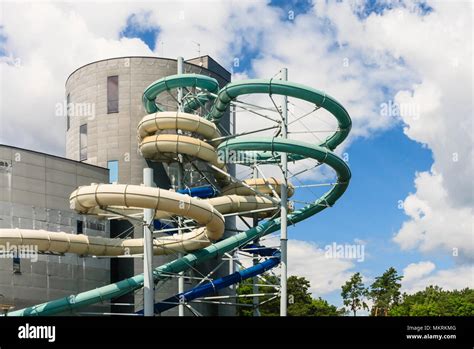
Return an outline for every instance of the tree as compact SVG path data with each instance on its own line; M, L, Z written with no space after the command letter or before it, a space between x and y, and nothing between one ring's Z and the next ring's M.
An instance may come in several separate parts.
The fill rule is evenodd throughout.
M310 283L305 277L289 276L287 284L287 291L289 300L288 305L288 316L336 316L343 315L343 310L338 310L336 306L330 304L325 300L320 298L313 299L310 292ZM271 297L259 297L260 303L267 302L259 306L261 316L279 316L280 302L279 297L269 301ZM252 289L251 280L247 280L239 284L237 291L238 294L252 294ZM277 291L275 287L270 286L279 284L278 279L264 274L266 282L270 287L265 287L265 293L272 293ZM246 307L238 307L238 314L241 316L252 316L252 308ZM238 302L246 304L252 304L252 298L241 298Z
M261 316L279 316L279 299L278 297L273 300L269 300L275 296L264 296L259 298L259 302L264 304L260 305L259 309ZM263 274L260 282L268 286L260 289L262 293L276 293L279 291L273 285L279 285L279 279L274 276L267 274ZM253 316L253 308L250 306L253 302L252 297L246 297L244 298L238 298L238 303L249 305L249 306L241 306L237 307L237 316ZM237 289L237 295L246 295L254 293L253 292L252 278L240 282Z
M339 309L335 306L330 304L325 300L319 297L318 299L313 299L311 304L308 308L308 316L342 316L346 313L344 309Z
M342 287L341 295L345 306L349 306L355 317L358 310L363 309L368 309L368 307L364 300L368 293L368 291L362 282L362 277L359 273L355 273Z
M288 306L290 307L294 304L307 304L305 305L311 304L312 300L311 292L309 292L310 286L310 281L303 277L289 276L287 283L287 293L289 297Z
M391 307L398 304L400 299L400 292L401 284L400 282L403 276L399 276L397 271L391 266L382 276L376 277L375 282L370 287L369 295L373 302L374 303L372 308L371 315L376 316L387 316Z
M395 305L390 311L390 316L470 316L474 315L474 290L467 288L460 291L456 290L450 291L446 291L437 286L428 286L423 290L410 295L405 293L403 294L402 299L399 304Z

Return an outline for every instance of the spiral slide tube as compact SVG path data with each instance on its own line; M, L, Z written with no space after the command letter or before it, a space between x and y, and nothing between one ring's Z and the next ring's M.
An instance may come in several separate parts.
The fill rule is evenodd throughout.
M268 188L278 183L273 179L253 181L249 180L239 184L229 184L225 171L225 166L217 156L217 152L235 151L242 154L257 154L258 159L270 159L272 153L287 153L292 160L310 158L326 164L336 171L337 182L318 200L288 214L288 223L295 224L333 205L346 190L351 174L347 164L331 151L346 138L351 126L350 117L342 106L332 98L323 93L305 86L284 81L270 80L250 80L229 84L219 91L215 79L200 75L186 74L173 76L158 80L146 89L143 96L145 109L151 114L144 117L138 127L139 147L144 157L158 161L174 161L179 153L205 161L219 169L216 173L216 178L223 187L217 189L222 196L202 199L162 189L139 186L95 184L79 188L71 194L71 207L81 213L96 214L106 208L121 209L125 211L146 208L155 208L157 218L164 214L183 216L194 220L200 227L189 233L167 237L172 247L161 245L161 250L192 252L154 269L153 273L155 281L166 279L172 275L186 270L202 262L244 246L256 239L276 231L280 228L280 218L271 218L248 230L222 240L223 226L223 214L230 212L244 212L255 209L272 207L278 210L278 201L272 197ZM281 94L308 101L331 112L338 122L338 130L319 145L279 138L256 138L238 137L218 144L214 139L219 133L213 124L218 123L222 114L233 99L241 95L253 93ZM9 316L49 315L72 310L121 296L141 288L144 280L143 273L121 281L92 290L9 313ZM197 87L217 95L210 113L204 119L192 114L161 111L154 101L159 94L180 87ZM87 251L102 254L121 254L114 248L124 242L116 239L99 247L93 246L96 241L91 237L87 237L81 242L77 242L76 246L88 244ZM0 242L14 241L20 244L31 244L27 236L30 232L14 229L0 230ZM42 240L48 241L48 251L65 247L51 232L36 232L32 237L39 245ZM183 110L192 111L213 98L207 98L204 90L198 97L185 102ZM187 135L162 133L178 129L186 131ZM136 253L144 248L140 239L136 239ZM240 282L239 277L228 277L227 281ZM67 245L72 247L75 242L68 236ZM156 239L154 244L159 248L163 241ZM20 231L20 236L14 236L13 231ZM295 189L289 186L289 196Z

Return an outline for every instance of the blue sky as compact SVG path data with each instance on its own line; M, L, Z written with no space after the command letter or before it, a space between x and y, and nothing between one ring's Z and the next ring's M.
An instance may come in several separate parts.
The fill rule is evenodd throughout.
M388 130L354 141L347 150L350 155L349 163L353 175L349 189L335 207L319 214L316 218L300 223L290 231L291 237L302 240L315 242L319 247L336 242L341 244L354 242L356 238L366 242L367 260L354 266L354 271L362 271L370 279L380 274L393 265L401 273L408 263L414 263L426 259L427 255L416 251L403 251L392 241L392 237L401 227L407 217L398 204L410 193L415 192L414 177L415 172L429 171L433 163L432 152L420 143L409 139L404 133L402 123L398 123ZM240 52L239 67L223 64L235 73L244 73L251 77L258 78L252 68L252 61L260 56L261 52L256 48L243 47ZM295 17L311 10L311 1L271 1L271 6L280 8L282 21L292 21L287 17L290 10ZM134 29L130 21L123 32L124 36L141 38L153 50L154 41L149 39L157 36L158 32L149 31L145 32ZM360 18L366 18L372 13L381 14L392 5L379 5L373 1L369 1L360 12ZM453 262L448 256L436 256L427 254L440 268L452 266ZM387 99L392 99L394 90L391 85L379 86ZM339 290L323 296L336 303L340 303ZM311 201L313 195L299 195L298 199ZM420 5L424 14L430 13L430 6ZM368 67L374 63L364 62ZM403 57L398 59L403 65Z
M424 1L377 1L355 2L362 6L351 7L345 2L277 1L255 4L247 2L239 9L230 5L213 5L211 18L205 5L194 7L184 23L172 19L183 9L180 5L117 7L117 15L103 24L100 9L95 13L99 20L77 6L73 19L62 9L51 7L49 21L53 24L59 13L65 18L61 26L74 40L56 36L55 27L41 34L51 40L40 43L33 33L16 38L11 28L24 32L10 15L4 27L0 18L0 54L13 58L17 56L29 63L28 54L35 53L34 68L24 65L25 75L19 70L9 72L11 87L1 92L18 95L23 90L12 82L31 79L44 80L57 92L35 90L31 92L39 111L48 116L47 102L63 98L64 77L78 66L93 60L112 56L137 55L161 55L163 41L165 56L197 57L195 41L200 40L202 54L209 54L238 77L267 78L284 64L289 66L290 81L301 82L309 75L314 78L311 87L324 90L328 87L335 98L341 98L354 120L354 131L365 135L353 139L344 151L348 153L352 179L348 190L335 206L290 229L290 239L313 243L321 248L330 243L353 243L357 239L365 241L366 261L336 271L346 275L360 270L369 281L393 265L400 273L413 262L411 287L428 282L442 283L445 287L459 287L473 282L458 268L463 264L446 253L453 246L465 249L465 255L473 254L468 230L456 228L464 223L472 224L472 202L458 200L456 190L472 190L472 172L467 164L461 176L454 172L444 152L458 152L467 158L472 154L472 145L458 125L466 120L466 113L472 93L472 62L472 43L469 36L469 17L464 18L466 10L456 13L449 5ZM395 120L385 120L378 115L379 103L394 100L419 105L423 114L420 122L404 115ZM40 65L44 61L54 61L55 44L67 43L72 52L81 52L77 61L72 54L70 60L58 59L56 64ZM56 140L51 136L36 142L50 145L56 152L63 141L62 130L58 128ZM319 294L315 284L316 295L340 305L339 289ZM426 276L416 265L426 261L434 263L437 268ZM340 74L340 61L345 55L351 59L351 70ZM12 124L31 111L18 106L18 117L11 116ZM315 275L331 265L312 265ZM313 196L302 190L298 199L313 200ZM409 216L406 212L422 212L423 220ZM444 213L449 224L440 223L435 220ZM30 68L46 74L36 77L29 74ZM235 56L239 58L239 67L232 65ZM405 203L406 211L398 207L400 201ZM422 241L411 247L409 240ZM451 68L453 59L460 65ZM206 20L194 22L197 17ZM412 248L401 249L404 244ZM295 272L308 272L296 268ZM421 179L417 173L426 174ZM448 276L442 270L451 271Z
M349 155L349 164L352 174L350 186L340 201L331 209L323 211L315 219L301 222L289 232L291 237L314 242L319 246L324 246L335 242L339 244L352 244L357 239L363 240L365 244L366 260L361 263L355 262L354 271L360 271L367 277L368 281L393 266L401 273L407 264L429 259L435 263L438 268L448 268L454 265L453 259L448 255L435 253L421 253L415 250L404 251L391 239L408 218L399 205L409 193L417 192L414 183L414 174L418 172L429 171L433 164L433 154L425 145L409 139L404 132L403 123L399 122L387 130L355 141L345 150ZM281 8L284 15L292 10L297 15L311 10L311 2L301 1L271 1L271 5ZM361 20L373 14L380 15L394 6L378 1L367 1L357 14ZM328 301L341 305L340 290L323 295ZM395 91L391 85L379 85L387 100L392 99ZM421 17L429 14L433 9L423 1L418 6ZM400 64L404 65L403 57L398 57ZM311 200L312 194L307 194L307 201ZM254 52L252 56L258 56L258 52ZM370 66L372 62L362 62ZM339 45L335 43L335 49Z
M119 35L120 37L131 38L138 38L144 42L151 50L155 50L156 40L158 36L160 31L159 27L150 27L141 25L140 21L144 19L139 17L135 14L131 14L127 19L126 25ZM145 21L149 14L145 13Z

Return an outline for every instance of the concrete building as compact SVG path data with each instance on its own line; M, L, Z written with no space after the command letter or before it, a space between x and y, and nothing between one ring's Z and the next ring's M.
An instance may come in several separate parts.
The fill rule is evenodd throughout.
M146 113L142 105L142 95L146 87L154 81L163 77L176 74L177 70L177 60L152 57L124 57L104 60L91 63L79 68L70 75L66 82L66 100L73 105L72 114L68 118L68 125L66 135L66 157L72 159L104 167L110 166L110 161L118 161L118 183L140 184L142 180L142 170L147 165L143 157L139 154L136 131L137 124ZM184 67L184 73L195 73L210 76L218 80L221 87L230 82L231 75L210 57L206 56L186 61ZM157 101L169 110L176 110L176 96L169 94ZM222 120L222 127L229 130L229 120L228 116ZM81 125L83 137L86 143L80 141Z
M93 62L77 69L66 80L67 123L66 128L66 158L59 157L4 145L0 145L0 228L40 229L114 237L142 237L142 223L126 220L109 220L97 217L80 215L69 209L69 194L80 185L114 182L125 184L142 184L144 167L154 168L154 182L158 187L171 188L176 176L176 165L146 161L139 152L136 131L137 124L145 114L142 104L142 94L146 87L161 77L177 74L177 60L152 57L122 57ZM0 303L11 304L17 309L85 291L143 272L143 262L141 258L96 258L79 256L72 254L58 255L44 254L34 263L27 259L0 258ZM183 73L196 73L214 77L222 87L230 81L231 75L210 57L204 56L185 61ZM143 295L140 291L103 304L98 304L79 311L81 312L132 312L143 308ZM192 276L203 277L221 261L216 259L186 273L185 288L190 288L198 282ZM192 306L203 315L234 315L234 307L222 307L200 303ZM177 293L177 278L166 282L157 284L155 300L164 299ZM176 94L173 92L157 100L169 110L177 110ZM158 266L178 257L172 256L154 257L153 265ZM231 130L229 115L225 115L221 123L223 129ZM214 277L228 274L228 265L226 261ZM191 176L186 179L188 185L201 184ZM176 307L163 315L177 315ZM206 164L198 164L205 172ZM233 292L228 288L222 294Z
M72 106L67 117L66 152L68 158L110 169L112 181L122 184L143 184L143 168L150 167L154 169L154 181L157 187L170 188L176 177L176 166L147 161L139 154L136 130L138 123L146 113L142 105L142 95L147 86L156 80L177 73L177 60L152 57L120 57L94 62L79 68L70 75L66 83L66 97L68 104ZM195 73L210 76L216 79L221 87L230 82L231 74L208 56L204 56L185 61L183 73ZM142 272L143 263L141 259L113 259L111 263L112 281L117 281ZM123 220L111 221L111 237L125 236L142 237L142 226ZM127 295L115 301L124 304L135 304L135 306L115 306L112 310L129 312L143 308L143 297L140 291L133 295ZM163 299L177 293L177 280L171 280L157 286L155 300ZM233 314L231 309L199 304L195 308L204 315L218 315ZM176 92L174 91L161 97L157 101L168 110L177 110ZM214 261L189 272L187 277L205 275L214 268L218 261ZM176 256L154 257L153 265L158 266L178 257ZM228 131L230 127L229 115L223 118L221 126ZM187 179L187 185L200 184L192 177ZM190 287L196 282L189 278L185 287ZM177 308L166 312L171 315L177 315Z
M96 182L108 182L108 169L81 162L0 144L0 228L40 229L101 236L109 236L110 226L107 221L93 217L79 215L69 209L69 195L78 186ZM39 255L36 260L25 258L3 258L7 256L2 254L0 260L0 304L7 304L19 309L99 287L110 283L110 261L106 259L84 258L73 254L59 255ZM111 307L106 304L97 304L82 311L109 312Z

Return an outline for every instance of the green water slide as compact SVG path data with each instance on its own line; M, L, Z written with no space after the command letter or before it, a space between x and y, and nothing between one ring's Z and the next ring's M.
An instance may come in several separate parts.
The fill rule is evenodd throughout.
M290 160L313 159L329 166L335 171L337 178L332 188L315 201L288 214L288 224L294 225L335 204L347 189L351 176L350 170L345 162L332 151L347 137L351 127L351 119L342 105L333 98L320 91L299 84L278 80L248 80L231 83L219 90L217 82L210 77L194 74L186 74L167 77L159 80L150 85L143 94L143 103L148 113L154 113L162 110L155 101L161 94L180 87L196 87L203 91L196 98L188 100L184 105L185 110L192 111L211 101L213 104L210 112L205 117L217 124L232 101L241 95L256 94L283 95L304 100L328 111L334 116L338 124L338 129L321 144L314 144L277 137L237 137L221 143L217 149L218 152L234 151L240 154L256 154L259 159L279 159L271 154L287 153ZM172 275L186 270L208 260L245 245L250 242L280 229L280 218L266 220L253 228L216 242L209 246L185 255L154 269L153 274L155 281L167 279ZM130 293L143 287L144 279L143 273L121 281L91 290L8 313L9 316L22 316L51 315L73 310L112 299Z

